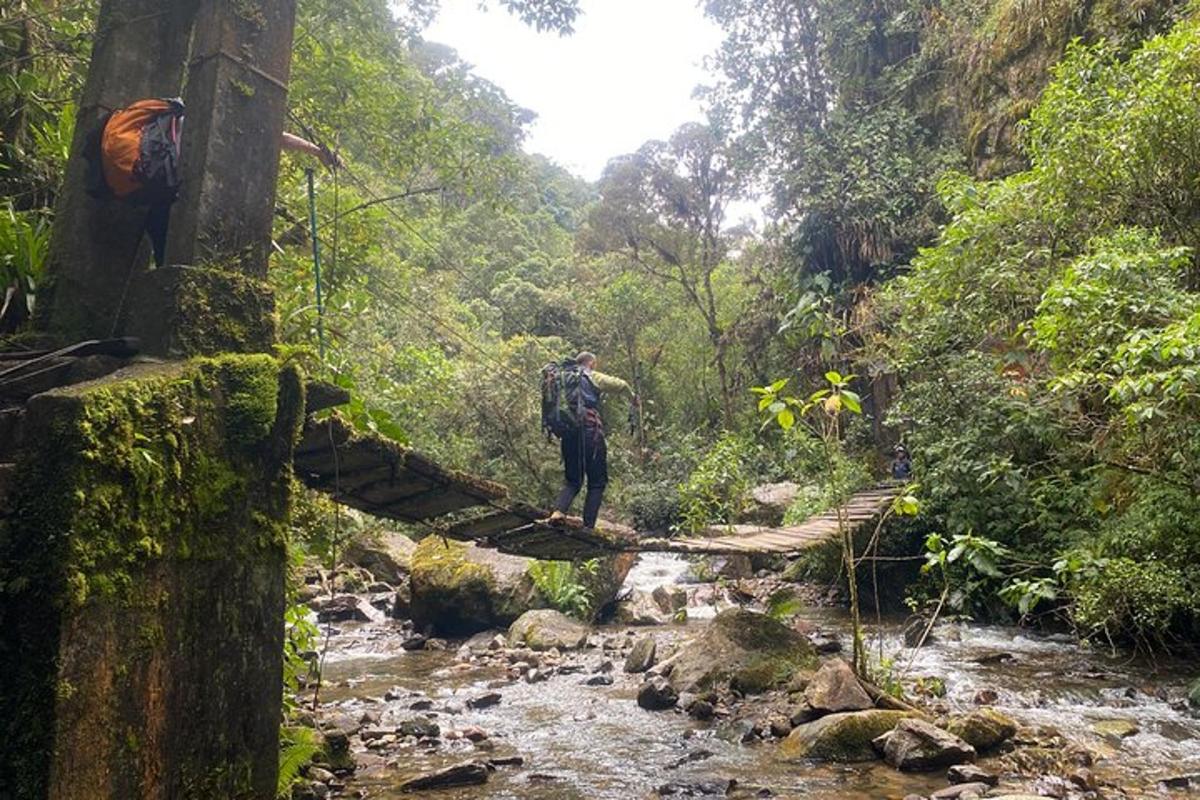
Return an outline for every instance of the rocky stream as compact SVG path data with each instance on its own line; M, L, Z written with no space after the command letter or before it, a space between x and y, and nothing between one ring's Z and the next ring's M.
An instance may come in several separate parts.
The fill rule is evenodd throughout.
M464 640L415 634L413 622L382 613L331 623L318 723L328 743L324 766L312 768L297 797L410 797L622 800L659 797L892 798L1050 797L1064 798L1183 797L1200 791L1200 714L1187 703L1188 664L1143 661L1016 628L939 623L924 648L905 648L903 619L886 619L869 630L871 648L889 658L920 713L875 695L853 677L838 654L849 634L844 610L815 602L782 624L755 612L755 583L774 580L760 576L729 585L689 581L689 564L675 556L644 556L624 579L622 622L583 628L552 611L526 614L509 630L489 630Z

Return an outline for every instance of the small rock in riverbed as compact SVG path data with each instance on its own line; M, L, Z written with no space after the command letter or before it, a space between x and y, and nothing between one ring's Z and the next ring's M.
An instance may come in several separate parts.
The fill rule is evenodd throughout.
M419 737L437 737L440 733L440 727L430 719L426 717L414 717L409 719L401 721L397 727L397 731L401 736Z
M479 785L487 782L489 775L486 765L474 762L470 762L434 772L411 779L400 784L399 789L403 792L412 792L456 786L471 785Z
M1094 732L1102 736L1113 739L1122 739L1136 735L1141 731L1136 723L1130 720L1122 719L1109 719L1095 722L1091 727Z
M471 699L466 702L469 709L476 710L485 709L499 704L502 699L502 695L496 692L491 692Z
M997 702L998 698L998 693L992 689L981 689L975 693L973 700L974 704L979 705L991 705Z
M990 788L989 784L981 782L970 782L957 784L938 790L932 793L931 800L955 800L969 794L975 796L981 797L987 794Z
M984 654L970 659L973 662L982 665L994 665L1016 661L1016 658L1010 653L1002 651Z
M625 661L624 672L633 674L645 672L654 666L657 646L656 641L652 636L643 636L637 640Z
M976 783L981 783L991 786L996 786L999 782L998 776L980 767L970 764L951 765L946 776L950 782L955 784Z
M943 730L921 719L910 718L901 720L891 732L879 737L875 745L881 744L885 761L894 767L903 771L927 771L975 760L976 750L969 744L953 734Z
M416 634L406 639L401 643L401 647L407 651L415 651L424 649L427 645L429 641L428 637L420 634Z
M461 737L473 742L479 742L489 738L488 733L478 726L468 726L460 731Z
M825 713L866 710L873 707L874 703L862 687L850 666L841 658L834 658L824 663L813 677L805 690L805 699L812 708Z
M585 680L583 684L590 686L608 686L613 684L614 680L612 675L602 673L593 675Z
M1158 781L1158 786L1160 791L1164 791L1176 789L1187 789L1194 785L1200 785L1200 773L1190 775L1181 775L1168 777Z
M653 678L643 684L638 693L637 698L638 705L644 709L654 711L671 709L678 703L678 692L668 681L662 678Z
M810 636L809 639L819 654L832 654L841 652L842 646L840 640L835 637L817 633Z
M323 600L314 600L309 606L315 608L319 622L333 622L356 621L369 622L375 618L374 609L365 601L354 595L339 595Z
M1033 784L1033 791L1037 796L1055 798L1059 800L1065 800L1072 795L1073 786L1070 782L1063 778L1056 776L1042 776Z

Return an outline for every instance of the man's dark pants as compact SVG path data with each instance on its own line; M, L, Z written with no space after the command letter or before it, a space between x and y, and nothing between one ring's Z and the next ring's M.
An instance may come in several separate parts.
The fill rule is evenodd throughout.
M564 465L565 481L556 503L556 508L564 513L568 512L573 501L582 488L585 475L587 479L587 492L584 504L582 518L585 527L594 528L608 480L606 443L603 431L592 427L585 427L579 431L564 436L561 443L561 451Z

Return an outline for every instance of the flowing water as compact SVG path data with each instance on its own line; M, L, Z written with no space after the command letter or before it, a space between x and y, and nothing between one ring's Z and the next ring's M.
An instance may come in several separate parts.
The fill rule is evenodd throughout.
M324 700L354 718L367 711L380 716L383 729L415 714L413 703L430 699L443 733L477 725L491 735L483 751L466 741L445 741L439 746L415 746L365 756L353 786L377 798L408 797L395 788L407 777L467 761L520 757L522 764L498 767L486 785L431 792L430 796L459 800L498 798L625 800L642 797L662 785L729 781L769 788L775 797L860 800L928 793L946 784L943 775L903 775L882 764L796 766L777 761L773 743L738 744L723 737L721 726L692 721L681 713L641 711L634 700L640 676L621 675L619 662L612 686L584 686L583 681L603 656L597 651L584 655L585 671L534 684L504 684L500 705L473 711L465 702L486 692L503 673L455 666L454 650L404 652L391 622L343 626L331 641ZM1077 645L1007 627L943 625L935 629L935 640L917 653L909 674L943 677L947 692L942 701L951 710L968 710L978 689L992 689L999 695L995 706L1025 725L1052 725L1070 740L1104 755L1092 769L1100 779L1162 797L1155 783L1162 778L1200 773L1200 717L1178 707L1187 676L1181 668L1119 659ZM643 588L672 583L685 576L686 563L657 555L636 566L627 583ZM690 608L690 623L650 629L663 641L691 635L712 608ZM845 632L845 615L837 609L810 609L801 616L825 631ZM1091 731L1100 720L1131 720L1141 732L1117 742ZM897 621L881 626L884 654L904 653L897 665L907 664ZM626 636L623 629L606 628L604 636Z

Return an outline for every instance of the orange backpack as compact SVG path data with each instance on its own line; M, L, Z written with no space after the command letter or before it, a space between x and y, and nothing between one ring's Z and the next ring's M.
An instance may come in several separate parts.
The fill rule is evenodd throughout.
M170 203L177 196L180 185L179 158L184 108L182 100L174 99L145 99L110 113L89 136L84 151L89 161L88 192L97 197L111 196L137 204Z

